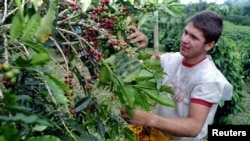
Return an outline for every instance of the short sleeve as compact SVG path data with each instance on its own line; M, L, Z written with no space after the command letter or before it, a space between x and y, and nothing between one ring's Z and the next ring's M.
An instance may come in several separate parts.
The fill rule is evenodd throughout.
M222 101L224 101L231 100L233 92L233 88L231 84L228 81L221 73L221 72L217 70L217 71L214 76L214 77L205 79L208 81L196 83L196 85L193 90L191 97L194 98L200 99L213 103L218 103ZM213 79L215 80L210 80Z

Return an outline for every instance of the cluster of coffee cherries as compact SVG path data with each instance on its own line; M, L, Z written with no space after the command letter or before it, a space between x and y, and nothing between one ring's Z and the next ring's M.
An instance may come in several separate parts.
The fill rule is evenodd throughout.
M128 48L128 44L123 40L119 39L111 39L107 42L111 45L111 48L112 46L114 50L119 50L117 51L122 50Z
M64 82L72 91L73 89L74 86L72 80L73 82L73 74L71 73L65 73L64 76ZM68 99L70 97L71 93L69 93L65 92L64 94Z
M1 74L0 81L6 86L12 86L16 84L17 79L17 75L20 74L20 69L15 67L10 64L6 62L7 63L0 63L0 76Z
M97 49L91 48L90 48L88 52L87 52L85 48L83 48L80 52L80 57L81 59L84 63L86 67L87 67L92 79L96 79L98 78L96 68L98 67L98 63L100 60L102 56L102 52L98 51Z

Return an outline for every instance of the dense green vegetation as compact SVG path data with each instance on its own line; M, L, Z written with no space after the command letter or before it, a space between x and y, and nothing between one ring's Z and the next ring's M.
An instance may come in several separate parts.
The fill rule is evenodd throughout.
M149 50L155 49L154 26L159 25L159 48L161 52L178 50L180 37L186 21L190 16L199 11L207 9L212 9L223 15L225 26L222 37L211 53L215 60L216 64L222 71L234 87L233 99L221 104L215 118L215 124L231 124L231 120L227 116L239 113L245 110L245 103L246 93L245 82L250 73L250 28L242 19L249 19L247 4L242 1L244 5L232 1L222 5L209 4L204 2L184 6L176 0L167 1L163 4L153 3L145 3L139 0L140 7L133 2L118 0L116 4L108 5L109 0L60 1L56 0L44 0L42 4L28 0L20 0L10 1L4 0L0 2L1 7L0 16L0 31L1 35L0 56L0 141L24 141L48 140L52 141L63 140L71 141L86 140L90 141L103 140L113 140L127 137L133 140L134 138L124 122L120 118L118 113L119 107L124 107L131 111L135 108L140 108L149 111L155 102L161 103L167 106L173 106L170 100L160 95L162 91L173 92L167 87L160 87L162 73L157 61L150 60L151 52L141 52L136 50L135 46L127 42L125 38L130 32L125 27L130 24L136 24L149 38ZM235 17L242 17L240 20ZM158 10L158 14L153 13Z

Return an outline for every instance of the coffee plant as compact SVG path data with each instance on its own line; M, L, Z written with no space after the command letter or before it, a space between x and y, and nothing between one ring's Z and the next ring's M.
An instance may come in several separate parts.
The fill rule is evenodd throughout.
M152 58L151 53L137 47L137 44L132 44L125 38L132 33L127 27L132 24L140 26L146 21L147 13L163 10L170 17L180 6L175 0L163 4L145 3L139 1L135 3L123 0L112 2L108 0L64 0L60 1L56 0L2 0L0 4L3 5L1 11L1 25L0 70L0 141L18 141L22 140L33 141L57 141L61 140L74 141L118 140L125 139L135 140L134 136L127 127L126 123L120 118L114 107L123 107L133 116L133 109L137 108L149 111L154 102L169 106L174 106L173 102L161 93L165 92L173 93L169 87L161 85L161 78L165 75L161 69L159 60ZM100 92L105 94L101 96Z

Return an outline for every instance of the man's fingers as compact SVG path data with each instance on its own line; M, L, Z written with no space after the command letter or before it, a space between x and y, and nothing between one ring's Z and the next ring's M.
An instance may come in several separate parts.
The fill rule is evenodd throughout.
M134 32L138 31L138 30L135 26L131 25L127 27L129 28L128 29L132 30Z
M144 42L138 45L140 46L137 47L141 48L145 48L147 45L148 44Z

